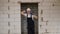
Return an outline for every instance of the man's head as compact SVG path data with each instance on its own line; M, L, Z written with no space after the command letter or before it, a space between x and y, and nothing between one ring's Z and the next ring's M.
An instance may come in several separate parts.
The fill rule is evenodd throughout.
M31 9L29 8L27 8L27 13L30 14L31 13Z

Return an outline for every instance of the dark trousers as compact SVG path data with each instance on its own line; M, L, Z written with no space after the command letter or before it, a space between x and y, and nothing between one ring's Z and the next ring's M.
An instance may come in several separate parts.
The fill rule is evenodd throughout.
M34 29L34 20L33 22L32 18L27 18L27 24L28 30L28 34L35 34Z

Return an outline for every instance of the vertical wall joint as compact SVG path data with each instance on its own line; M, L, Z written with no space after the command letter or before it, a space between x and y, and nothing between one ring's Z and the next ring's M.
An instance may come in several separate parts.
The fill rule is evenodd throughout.
M8 4L10 1L11 0L8 0Z
M8 26L10 26L10 22L8 22Z
M41 8L41 16L43 14L43 10Z
M8 34L10 34L10 28L8 31Z
M8 10L10 10L10 6L8 6Z
M8 14L8 18L10 18L10 14Z

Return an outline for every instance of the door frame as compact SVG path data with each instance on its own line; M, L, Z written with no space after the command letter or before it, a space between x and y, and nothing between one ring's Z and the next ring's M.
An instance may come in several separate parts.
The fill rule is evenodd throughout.
M40 19L41 15L41 11L40 6L40 2L20 2L20 14L21 12L21 3L38 3L38 34L40 34L40 27L41 17ZM21 34L21 13L20 15L20 34Z

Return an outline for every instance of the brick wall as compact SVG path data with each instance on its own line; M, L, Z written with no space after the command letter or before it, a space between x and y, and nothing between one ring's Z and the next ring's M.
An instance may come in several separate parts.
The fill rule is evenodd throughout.
M0 0L0 34L20 34L21 32L21 24L20 20L21 22L20 18L21 20L20 15L20 4L17 3L17 1L26 2L40 2L39 5L39 10L38 8L39 12L39 28L38 26L39 30L39 34L60 34L60 26L59 28L60 24L60 0Z

